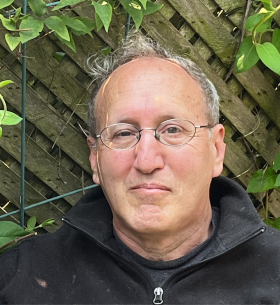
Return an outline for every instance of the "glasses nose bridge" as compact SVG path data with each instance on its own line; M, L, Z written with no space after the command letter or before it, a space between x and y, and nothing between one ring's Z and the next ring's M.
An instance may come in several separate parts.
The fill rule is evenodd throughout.
M157 128L147 127L145 128L138 130L139 134L139 136L138 143L140 141L142 133L142 131L147 130L153 130L154 137L158 140L156 134L156 132Z

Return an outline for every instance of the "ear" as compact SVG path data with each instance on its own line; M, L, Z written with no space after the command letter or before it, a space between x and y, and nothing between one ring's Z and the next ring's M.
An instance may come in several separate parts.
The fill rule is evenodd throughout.
M96 139L91 136L88 136L87 141L88 145L90 149L90 152L89 159L93 173L92 175L94 183L99 184L100 184L100 181L97 168L97 156Z
M214 146L215 151L214 158L214 163L212 177L216 177L220 175L223 169L223 163L225 155L226 144L224 143L224 139L225 131L224 127L222 124L218 124L213 128L212 129L212 139Z

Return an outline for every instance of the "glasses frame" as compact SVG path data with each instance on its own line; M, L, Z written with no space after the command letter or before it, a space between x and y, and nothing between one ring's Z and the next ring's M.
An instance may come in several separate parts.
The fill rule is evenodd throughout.
M104 145L108 148L112 150L127 150L131 148L132 148L138 144L141 138L141 134L143 130L153 130L155 139L162 144L167 146L176 147L184 145L188 143L195 137L198 128L207 128L211 129L216 125L196 125L192 122L186 119L177 118L175 119L171 119L161 122L156 128L146 127L148 128L139 129L135 126L131 124L127 123L118 123L112 124L104 128L100 133L101 134L95 135L95 139L100 139L103 144ZM167 122L174 121L178 121L176 120L181 120L186 121L190 123L194 126L195 130L193 135L190 139L183 143L182 144L174 145L169 144L161 142L159 137L157 137L157 135L156 130L163 124ZM113 148L108 146L103 142L102 137L102 133L107 129L113 126L120 125L120 124L129 126L133 127L138 131L139 135L137 142L134 145L127 148ZM96 148L96 145L94 145L93 148Z

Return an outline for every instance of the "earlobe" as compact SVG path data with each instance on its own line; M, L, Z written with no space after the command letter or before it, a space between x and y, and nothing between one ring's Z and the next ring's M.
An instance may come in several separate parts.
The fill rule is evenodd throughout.
M96 139L91 136L90 135L87 139L87 142L90 149L90 152L89 159L93 173L92 175L94 183L99 184L100 184L100 181L98 173L97 158L96 141Z
M214 164L212 176L213 178L219 176L221 173L223 169L223 163L225 155L226 144L224 143L224 139L225 131L224 127L222 124L218 124L212 129L213 135L213 140L215 147Z

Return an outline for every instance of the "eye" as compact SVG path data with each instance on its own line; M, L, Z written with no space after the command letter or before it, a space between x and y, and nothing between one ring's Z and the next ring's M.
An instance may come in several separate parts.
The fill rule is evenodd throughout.
M158 131L162 134L172 135L173 134L177 134L181 132L182 132L182 128L180 126L176 125L172 125L168 124L170 125L161 126L163 127Z
M115 132L114 137L114 138L119 137L119 138L126 137L131 137L136 135L137 131L133 130L125 129L121 129L123 130L119 130Z

